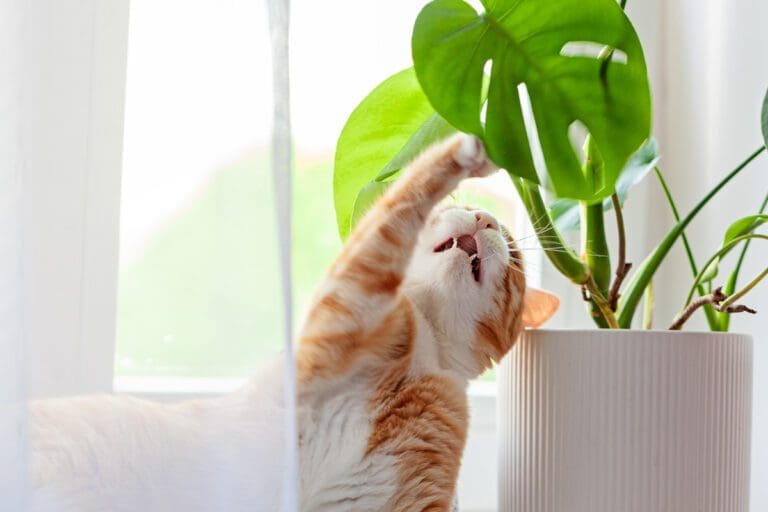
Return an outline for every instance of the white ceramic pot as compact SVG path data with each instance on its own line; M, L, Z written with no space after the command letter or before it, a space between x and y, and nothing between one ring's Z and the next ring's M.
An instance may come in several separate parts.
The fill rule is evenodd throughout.
M499 478L499 512L748 512L749 496L752 375L752 341L749 335L658 331L537 330L525 332L500 367L498 408L500 453Z

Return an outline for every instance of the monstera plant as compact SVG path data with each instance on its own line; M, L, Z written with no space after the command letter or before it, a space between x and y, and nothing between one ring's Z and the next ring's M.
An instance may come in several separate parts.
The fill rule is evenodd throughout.
M339 233L343 239L369 207L397 177L401 169L424 148L456 131L471 133L482 139L492 160L510 175L552 265L582 290L592 316L599 327L628 328L646 296L646 311L650 311L652 278L676 241L683 239L693 276L691 294L672 328L678 329L693 312L703 305L711 330L728 330L730 313L753 310L735 303L767 274L768 268L739 290L738 275L750 241L768 239L754 231L767 220L764 201L759 213L734 222L724 237L723 244L702 268L698 266L685 237L685 228L717 193L766 149L763 145L720 181L687 215L680 217L658 165L656 142L651 137L651 93L641 41L621 5L614 0L483 0L480 12L463 0L432 0L418 14L412 34L413 66L384 80L352 112L337 142L334 175L334 196ZM626 231L621 210L630 188L652 171L664 189L677 223L632 274L625 256ZM612 210L618 221L617 262L612 265L603 217ZM742 250L733 270L718 288L720 260L738 245ZM583 245L578 252L565 242L564 232L581 228ZM768 95L762 111L762 130L768 140ZM581 136L583 149L572 143Z

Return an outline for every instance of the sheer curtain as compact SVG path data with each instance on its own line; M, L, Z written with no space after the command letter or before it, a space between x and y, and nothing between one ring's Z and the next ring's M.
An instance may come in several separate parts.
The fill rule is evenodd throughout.
M19 407L25 397L23 330L21 320L20 271L21 235L20 229L21 171L22 160L19 133L20 125L19 98L20 94L20 65L17 51L21 38L21 4L2 3L0 7L0 94L0 191L0 326L0 404L0 490L3 500L12 510L22 510L24 497L25 448L24 443L25 423Z
M299 467L297 444L298 435L295 415L296 395L292 337L293 321L292 306L293 300L291 266L291 241L292 237L291 222L291 207L292 189L291 185L292 155L290 109L289 48L289 26L290 0L267 0L269 10L272 45L273 100L274 106L272 145L272 168L276 200L278 228L278 243L282 286L284 350L284 396L286 413L283 419L285 468L283 482L283 511L288 512L298 511L299 505L298 471Z
M113 391L122 159L129 21L129 0L39 1L6 0L0 3L0 493L3 511L24 511L29 504L25 403L30 399ZM269 21L273 53L272 74L268 60L243 63L257 68L274 89L274 117L254 120L272 130L271 170L278 210L269 220L279 224L280 239L262 244L263 251L273 251L282 260L282 344L285 356L280 374L285 392L275 429L281 442L268 448L274 459L254 462L267 468L281 467L277 480L284 491L280 510L297 511L297 487L291 334L290 225L290 135L287 63L288 0L255 0L255 4ZM211 482L211 492L227 494L227 482ZM262 233L250 232L241 236L258 238ZM176 5L183 15L183 2Z

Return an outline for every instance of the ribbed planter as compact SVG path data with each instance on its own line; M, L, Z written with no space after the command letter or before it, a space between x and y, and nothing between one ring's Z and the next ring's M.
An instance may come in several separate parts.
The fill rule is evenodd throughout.
M752 339L747 335L653 331L527 330L501 365L499 384L499 512L748 512L749 498L752 372Z

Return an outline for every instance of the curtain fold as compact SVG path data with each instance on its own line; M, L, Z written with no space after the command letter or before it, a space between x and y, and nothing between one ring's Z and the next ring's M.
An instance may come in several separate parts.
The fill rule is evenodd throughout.
M292 211L292 154L290 108L289 52L289 18L290 0L267 0L272 48L273 114L271 153L271 167L275 198L283 312L284 360L284 375L283 380L285 405L284 424L284 468L282 498L282 511L287 512L298 511L299 504L298 467L295 370L293 354L293 302L291 265Z
M20 263L21 253L21 184L22 156L20 140L20 103L21 87L19 54L21 41L22 4L18 1L0 3L0 493L2 505L10 510L23 510L25 498L26 443L25 420L22 405L26 397L25 375L26 363L24 356Z

